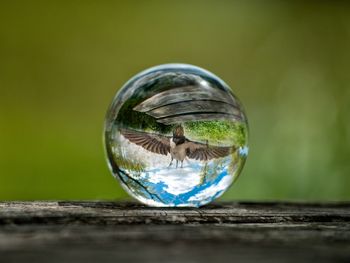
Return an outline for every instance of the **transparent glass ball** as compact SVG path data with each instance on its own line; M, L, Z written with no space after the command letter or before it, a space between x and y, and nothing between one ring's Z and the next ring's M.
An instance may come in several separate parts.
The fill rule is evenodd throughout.
M228 86L220 78L205 70L195 66L184 64L165 64L148 69L131 78L117 93L108 110L105 121L104 140L108 163L113 176L119 180L123 188L132 196L143 203L152 206L163 206L176 207L185 206L198 207L206 204L222 195L238 177L244 165L248 151L247 141L248 137L247 118L240 102Z

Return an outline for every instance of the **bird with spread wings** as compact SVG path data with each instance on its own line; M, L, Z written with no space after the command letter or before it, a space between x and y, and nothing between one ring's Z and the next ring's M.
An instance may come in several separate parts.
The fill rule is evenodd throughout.
M183 167L183 162L186 157L197 160L204 161L227 156L236 150L236 147L232 146L214 146L199 142L191 141L184 136L184 128L180 125L173 130L173 136L166 136L154 133L143 132L130 129L120 129L120 133L128 140L133 143L140 146L149 151L157 154L166 155L170 152L171 158L169 166L171 166L174 159L176 160L176 169L178 166L178 162L181 161L181 167Z

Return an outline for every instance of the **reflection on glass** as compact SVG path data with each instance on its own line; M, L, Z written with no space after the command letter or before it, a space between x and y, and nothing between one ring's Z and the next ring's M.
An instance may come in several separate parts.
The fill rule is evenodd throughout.
M247 120L241 104L224 82L211 73L200 68L182 64L169 64L152 68L137 75L125 84L115 97L107 113L105 125L105 144L109 165L114 176L119 179L124 189L134 197L145 204L155 206L193 206L197 207L208 203L223 194L239 175L248 153L247 140L248 133Z

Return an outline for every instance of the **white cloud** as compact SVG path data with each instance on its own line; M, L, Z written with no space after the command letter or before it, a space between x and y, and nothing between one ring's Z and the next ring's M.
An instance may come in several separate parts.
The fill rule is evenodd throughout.
M218 193L218 192L226 190L231 184L233 180L233 176L231 175L227 175L223 177L221 181L220 181L216 184L209 187L205 189L193 196L188 199L188 201L200 201L205 200L212 197Z
M187 165L182 168L173 168L161 169L163 168L153 170L148 172L148 180L153 183L163 182L166 186L165 190L171 194L178 195L182 193L186 193L190 191L200 183L200 167L199 169L189 165Z

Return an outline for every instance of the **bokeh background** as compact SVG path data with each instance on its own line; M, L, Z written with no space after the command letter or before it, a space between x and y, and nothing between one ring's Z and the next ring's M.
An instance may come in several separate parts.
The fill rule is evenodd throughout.
M111 175L107 168L102 145L102 131L105 112L117 90L132 76L147 67L170 62L190 63L210 70L228 83L245 105L250 124L250 153L243 173L237 182L222 198L228 200L350 200L350 6L344 1L125 1L97 1L1 1L0 6L0 200L60 199L126 199L127 195Z

